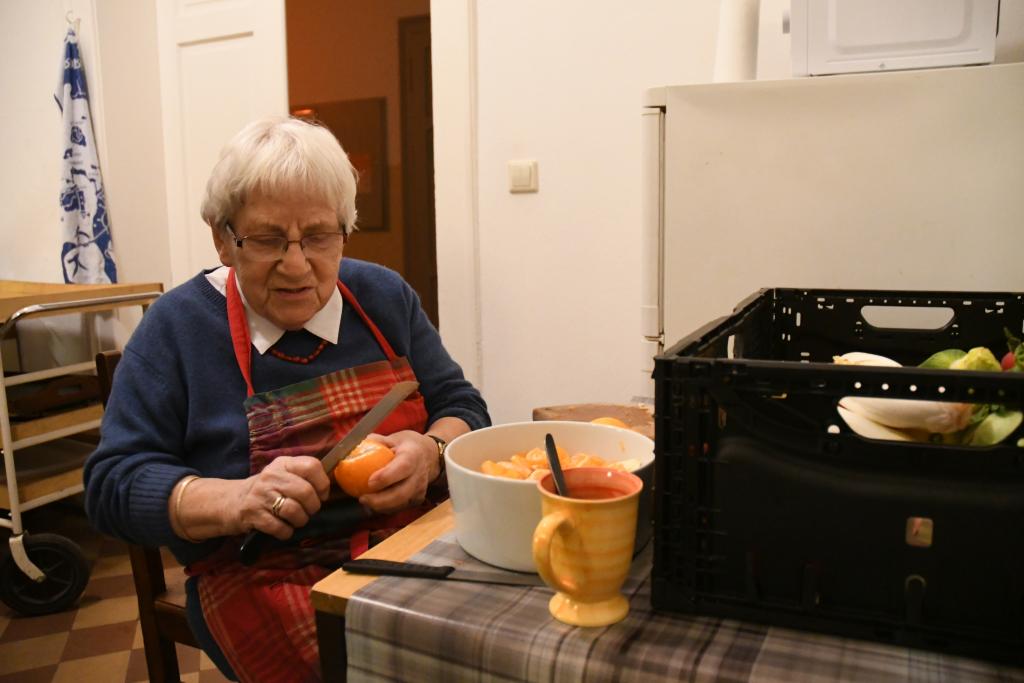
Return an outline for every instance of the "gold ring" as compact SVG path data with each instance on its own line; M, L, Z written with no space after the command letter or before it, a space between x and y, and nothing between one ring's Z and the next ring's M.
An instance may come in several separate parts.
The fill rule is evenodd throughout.
M287 499L284 495L279 495L274 501L270 509L272 513L275 517L280 517L280 509L283 504Z

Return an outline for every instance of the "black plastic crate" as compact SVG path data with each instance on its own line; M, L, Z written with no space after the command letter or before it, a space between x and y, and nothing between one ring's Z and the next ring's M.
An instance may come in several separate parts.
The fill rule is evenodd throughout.
M1018 447L1024 428L999 445L985 448L869 440L852 433L836 412L836 401L847 395L999 403L1019 409L1024 403L1024 373L924 370L914 367L936 350L987 346L999 357L1006 348L1004 326L1020 336L1024 322L1024 293L994 293L765 289L742 302L730 316L712 322L672 347L655 361L656 509L652 604L657 609L741 619L1017 663L1024 662L1024 447ZM866 306L952 309L952 320L937 330L875 328L863 317ZM834 365L831 358L852 350L885 355L911 367L894 368Z

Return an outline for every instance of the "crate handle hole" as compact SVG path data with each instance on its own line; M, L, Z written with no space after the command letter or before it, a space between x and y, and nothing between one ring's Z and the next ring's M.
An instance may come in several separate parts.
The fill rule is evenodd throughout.
M877 328L936 330L943 329L953 320L955 313L953 309L948 307L880 306L874 305L866 305L861 308L861 315L867 323Z

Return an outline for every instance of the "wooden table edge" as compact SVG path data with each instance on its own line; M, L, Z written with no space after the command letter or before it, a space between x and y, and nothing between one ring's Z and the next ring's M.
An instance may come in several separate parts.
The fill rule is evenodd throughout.
M434 540L454 527L451 501L447 500L400 531L396 533L365 553L360 557L404 561L421 550ZM311 592L311 601L315 610L344 617L348 599L358 590L375 580L375 576L351 574L339 569L313 585Z

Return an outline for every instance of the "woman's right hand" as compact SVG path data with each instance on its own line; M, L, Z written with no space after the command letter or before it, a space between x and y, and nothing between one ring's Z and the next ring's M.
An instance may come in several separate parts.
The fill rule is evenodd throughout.
M319 460L310 456L276 457L259 473L243 480L237 503L237 533L245 533L254 529L264 532L280 540L286 540L292 536L295 528L304 527L327 499L330 491L330 481ZM280 495L284 497L275 517L273 506Z
M242 480L185 477L176 484L168 501L168 509L172 528L179 537L195 542L217 537L243 534L255 529L282 540L290 538L296 528L304 526L327 499L331 483L318 459L306 456L276 458L259 473ZM284 497L275 516L272 508L280 495Z

